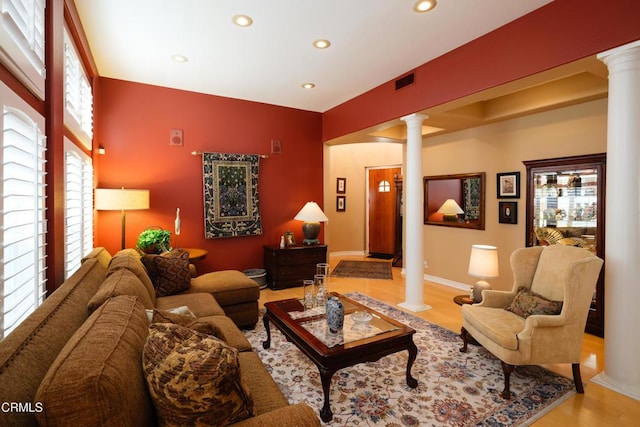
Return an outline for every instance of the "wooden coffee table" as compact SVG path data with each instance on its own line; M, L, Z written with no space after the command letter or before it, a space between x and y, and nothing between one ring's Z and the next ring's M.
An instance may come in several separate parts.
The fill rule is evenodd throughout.
M406 374L407 385L413 388L417 387L418 382L411 374L411 369L417 355L417 348L413 341L415 330L395 320L337 293L331 294L339 297L345 308L345 326L343 331L332 335L326 328L326 322L324 314L312 311L306 313L300 299L289 299L265 303L266 312L263 318L267 339L262 343L265 349L269 348L271 343L270 323L274 324L290 342L294 343L319 369L324 396L324 405L319 414L324 422L329 422L333 416L330 405L330 388L332 376L340 369L365 362L377 361L382 357L403 350L408 350ZM355 326L348 316L355 311L367 311L374 316L368 327Z

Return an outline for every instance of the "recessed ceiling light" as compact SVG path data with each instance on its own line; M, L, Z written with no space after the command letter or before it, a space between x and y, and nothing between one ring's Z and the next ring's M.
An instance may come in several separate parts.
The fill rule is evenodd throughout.
M187 62L188 60L189 59L185 56L180 54L176 54L171 56L171 59L176 62L183 63Z
M414 11L421 13L427 12L434 8L437 4L436 0L418 0L414 5Z
M313 83L306 83L302 84L302 86L304 89L311 89L315 88L315 84Z
M324 49L328 48L331 44L329 40L323 39L318 39L313 42L313 46L319 49Z
M246 27L251 26L253 22L252 18L246 15L237 15L233 16L232 21L237 25L242 27Z

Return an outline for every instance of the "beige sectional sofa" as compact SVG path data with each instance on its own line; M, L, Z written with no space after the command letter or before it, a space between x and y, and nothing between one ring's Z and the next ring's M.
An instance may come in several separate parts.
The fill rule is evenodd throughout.
M40 307L0 343L0 402L4 403L0 417L0 425L146 426L159 424L158 400L152 399L147 381L149 373L147 352L154 328L149 321L149 314L155 310L186 306L197 316L196 322L210 327L216 338L196 332L197 340L217 342L236 363L242 390L246 391L245 399L250 403L243 420L233 419L233 426L320 426L319 419L313 410L305 403L290 406L232 318L225 313L227 309L249 327L256 325L247 309L246 295L253 293L252 286L239 287L240 298L236 301L232 285L209 278L210 289L202 277L189 292L157 298L138 255L133 251L121 251L113 257L101 247L92 252L77 271L46 299ZM181 326L162 323L163 329L190 330ZM206 385L212 394L216 394L207 378ZM190 396L176 396L184 400Z

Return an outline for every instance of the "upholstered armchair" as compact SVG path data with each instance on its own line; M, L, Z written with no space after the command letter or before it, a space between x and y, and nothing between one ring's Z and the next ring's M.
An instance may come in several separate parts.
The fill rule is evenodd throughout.
M559 245L551 245L517 249L511 256L510 261L514 278L513 289L509 291L484 290L482 303L462 306L463 324L461 335L463 342L462 352L466 352L470 336L501 360L506 385L500 396L510 399L510 376L516 365L528 365L552 363L571 363L576 391L584 393L580 372L580 360L583 335L591 301L603 261L592 253L582 248Z

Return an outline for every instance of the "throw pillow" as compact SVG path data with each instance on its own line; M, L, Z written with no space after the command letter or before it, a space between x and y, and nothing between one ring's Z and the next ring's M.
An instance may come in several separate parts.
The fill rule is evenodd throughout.
M509 306L505 307L505 309L524 318L526 318L531 315L557 315L562 311L563 301L553 301L531 291L525 287L519 287L516 295Z
M213 324L198 319L191 312L191 315L180 314L172 311L173 310L160 310L154 309L151 323L169 323L179 325L209 335L217 336L217 330Z
M189 268L189 256L188 252L182 252L177 256L173 257L163 255L154 257L153 260L157 273L155 285L157 297L177 294L188 289L190 285L191 275Z
M149 391L155 406L159 422L161 426L190 425L211 425L226 426L255 415L252 399L241 380L238 351L218 339L175 324L158 323L149 325L149 335L143 351L143 368Z

